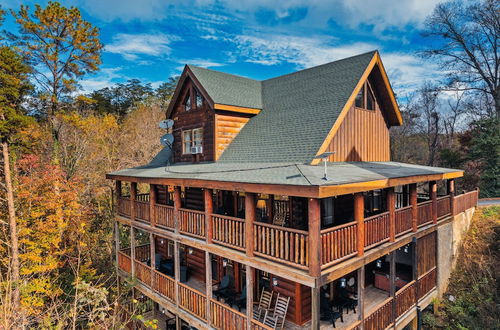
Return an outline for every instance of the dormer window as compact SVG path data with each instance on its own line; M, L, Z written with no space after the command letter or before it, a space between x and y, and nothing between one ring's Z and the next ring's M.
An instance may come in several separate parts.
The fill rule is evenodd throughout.
M187 154L191 153L191 147L203 147L203 128L197 128L195 129L182 131L183 149L183 154Z
M185 111L190 111L192 109L191 98L189 92L188 94L185 101L184 105Z
M203 98L201 94L196 90L195 89L195 94L196 108L199 109L202 107L203 103Z

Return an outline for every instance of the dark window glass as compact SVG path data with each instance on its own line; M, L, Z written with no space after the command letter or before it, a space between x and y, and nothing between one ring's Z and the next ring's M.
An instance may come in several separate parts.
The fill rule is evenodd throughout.
M371 110L375 110L375 101L372 93L370 89L368 88L367 98L367 102L366 109Z
M191 98L189 94L188 94L186 99L185 102L185 109L186 111L190 111L192 108L191 102Z
M363 108L364 99L363 94L364 87L361 89L356 97L355 102L355 106L359 108Z
M203 98L199 92L197 91L195 92L196 98L195 96L196 102L196 108L198 109L202 107L203 102Z

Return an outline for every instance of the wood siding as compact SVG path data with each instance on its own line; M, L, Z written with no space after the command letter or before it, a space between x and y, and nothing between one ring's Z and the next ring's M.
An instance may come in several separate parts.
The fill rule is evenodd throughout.
M174 155L174 162L193 162L193 155L189 154L183 154L182 137L182 131L190 129L203 128L203 152L198 161L214 161L214 130L215 114L205 99L201 108L197 110L194 95L194 87L191 79L186 79L170 117L175 122L173 131L174 139L173 147ZM188 111L185 110L184 105L186 98L190 93L192 97L192 109Z
M185 249L186 259L186 263L188 267L188 277L193 277L196 279L205 283L205 251L199 249L193 248L191 249L193 250L192 254L188 254L188 248L186 245Z
M231 115L215 114L215 143L216 147L215 154L215 159L218 159L223 152L241 130L249 120L250 118L243 116Z
M337 162L342 161L390 161L390 149L389 128L380 108L377 103L375 110L367 110L354 107L351 107L336 133L333 137L328 148L327 152L336 152L330 157L329 161Z
M271 278L276 277L278 281L278 286L273 286L271 281L272 290L275 292L275 297L277 293L286 297L290 297L290 301L287 313L287 319L297 324L302 325L311 319L311 288L284 278L271 275ZM274 300L271 307L274 308Z
M418 261L417 267L419 276L424 274L435 267L436 267L436 257L437 245L436 238L437 236L435 231L431 233L422 237L417 240L417 251Z

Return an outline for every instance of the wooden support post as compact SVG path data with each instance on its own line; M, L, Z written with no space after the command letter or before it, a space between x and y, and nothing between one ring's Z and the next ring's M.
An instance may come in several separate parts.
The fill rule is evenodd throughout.
M119 236L120 238L119 231L119 225L118 221L114 220L114 231L115 249L116 266L116 270L118 270L119 260L120 243Z
M181 207L181 194L180 187L175 185L174 190L174 230L175 234L179 234L180 220L180 214L179 210Z
M436 181L430 181L429 184L430 195L432 202L432 219L434 224L438 223L437 222L437 185Z
M319 199L314 198L310 198L308 201L308 236L309 264L309 275L315 277L321 276L321 243L320 228L321 224L320 203Z
M387 189L387 210L389 213L389 234L390 242L394 242L395 240L396 225L395 220L395 191L394 187L391 187Z
M247 300L246 304L247 308L246 310L247 314L247 329L252 329L251 325L251 321L253 318L253 310L254 288L255 270L254 268L248 265L246 265L246 288Z
M410 185L410 203L412 207L412 228L413 232L416 232L418 228L418 210L417 189L417 185L418 184L414 183Z
M130 213L131 213L130 217L131 221L134 221L136 216L136 211L135 209L136 205L135 200L136 202L137 188L137 183L135 182L131 182L130 193Z
M156 253L155 238L153 233L149 233L150 251L150 256L151 276L151 284L153 289L156 289L154 272L156 268L156 260L155 255Z
M455 190L454 179L449 179L447 182L447 192L450 198L450 211L452 216L456 215L455 214L454 210L455 198Z
M357 271L357 276L358 280L357 282L358 304L358 318L361 322L361 329L363 325L364 315L364 306L365 284L365 267L363 264Z
M417 248L417 238L413 237L411 245L412 247L412 274L413 280L415 280L416 281L415 286L415 296L416 294L415 300L418 306L418 286L419 288L418 281L418 269Z
M175 302L177 306L179 303L179 292L180 272L180 253L179 242L175 241L174 242L174 269L175 289Z
M389 254L390 266L390 280L389 278L390 286L390 296L393 298L392 309L391 323L395 322L396 316L396 311L395 307L396 307L395 301L396 289L396 265L395 260L396 258L395 251L393 251Z
M311 288L311 330L319 330L320 328L320 287L314 287L316 288Z
M175 317L176 319L176 330L181 330L182 328L181 322L182 322L180 317L176 315Z
M209 252L205 250L205 267L206 275L205 273L206 295L207 302L206 306L207 324L210 328L211 319L210 314L210 301L212 297L212 270L211 257Z
M149 214L150 222L151 226L155 227L157 222L156 215L156 206L155 208L156 202L156 186L152 184L150 184L150 188L149 197L150 202Z
M116 180L115 183L115 197L114 195L115 200L113 204L113 205L115 208L115 214L118 214L120 202L120 199L122 195L122 184L120 180Z
M204 192L204 203L205 215L206 227L207 239L207 243L211 244L212 243L213 235L213 225L212 221L213 205L213 194L212 189L206 189L205 187Z
M256 219L256 194L247 192L245 194L245 240L246 252L247 256L252 257L254 256L254 223Z
M365 234L364 221L364 197L362 193L354 193L354 219L357 223L357 246L358 256L364 256L364 246L365 242L364 238Z
M130 241L131 251L130 255L131 259L131 274L133 278L135 275L135 254L136 250L135 237L135 228L132 226L130 226L130 237L131 243Z

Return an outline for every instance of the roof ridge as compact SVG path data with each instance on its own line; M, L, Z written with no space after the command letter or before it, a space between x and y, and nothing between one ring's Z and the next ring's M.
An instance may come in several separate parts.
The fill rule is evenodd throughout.
M263 81L250 78L243 76L230 73L222 72L224 71L219 71L202 67L194 65L188 64L186 64L190 69L193 68L209 71L220 74L226 75L249 80L260 83Z

